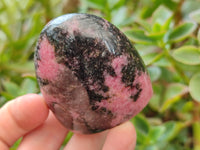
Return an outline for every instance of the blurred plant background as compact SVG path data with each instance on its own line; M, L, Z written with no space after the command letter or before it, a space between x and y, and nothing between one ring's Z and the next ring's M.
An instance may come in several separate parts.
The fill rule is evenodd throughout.
M138 50L147 66L153 84L154 94L148 106L139 114L131 120L135 125L137 132L137 145L136 150L200 150L200 0L1 0L0 3L0 107L8 101L20 95L28 93L40 93L39 88L35 77L33 59L34 51L37 39L44 25L51 19L66 13L76 12L89 13L97 15L102 17L113 23L125 33ZM63 144L66 144L72 134L70 133ZM11 149L16 149L20 139Z

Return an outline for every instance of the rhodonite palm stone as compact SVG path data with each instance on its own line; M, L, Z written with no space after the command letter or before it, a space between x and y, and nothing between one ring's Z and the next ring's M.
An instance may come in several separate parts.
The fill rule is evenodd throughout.
M60 122L67 128L76 132L86 134L99 132L116 126L130 119L142 110L147 104L152 95L152 88L151 83L143 62L141 58L136 50L124 34L116 27L107 21L99 17L88 14L68 14L59 17L51 21L45 26L40 35L35 52L35 62L36 74L42 94L44 97L48 106L52 111Z

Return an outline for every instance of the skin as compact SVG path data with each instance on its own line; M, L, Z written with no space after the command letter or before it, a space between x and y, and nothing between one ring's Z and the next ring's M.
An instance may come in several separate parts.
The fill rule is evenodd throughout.
M68 132L68 130L61 125L56 119L53 114L49 110L42 96L35 94L29 94L17 98L9 102L3 106L0 110L0 150L7 150L21 137L23 137L22 141L19 146L17 150L44 150L42 149L54 150L59 149ZM64 150L78 150L83 148L83 146L85 150L120 150L124 149L129 150L133 150L135 146L136 142L136 132L134 127L131 122L126 122L118 126L106 131L95 134L87 135L78 134L74 134L69 142L65 147Z

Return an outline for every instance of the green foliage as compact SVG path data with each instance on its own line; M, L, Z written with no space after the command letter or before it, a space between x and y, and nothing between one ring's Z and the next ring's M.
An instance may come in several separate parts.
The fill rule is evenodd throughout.
M200 91L199 93L200 89L200 85L199 87L200 83L200 72L192 76L191 81L190 79L189 87L191 95L193 98L195 100L199 102L200 102Z
M172 55L173 56L175 60L187 65L196 65L200 64L200 49L196 47L192 46L183 46L177 49L173 50Z
M138 115L131 120L135 125L137 132L137 143L136 150L199 150L200 148L200 88L200 2L196 0L104 0L80 0L80 3L74 3L74 8L78 8L75 12L90 13L103 17L117 26L123 31L138 50L147 66L153 84L154 94L147 107ZM0 106L12 99L20 95L28 93L39 93L39 89L35 77L33 61L33 54L37 38L45 24L52 18L62 15L67 4L67 0L35 0L1 0L0 7L0 102ZM70 133L62 145L66 144L72 135ZM12 149L16 149L20 141L18 141Z

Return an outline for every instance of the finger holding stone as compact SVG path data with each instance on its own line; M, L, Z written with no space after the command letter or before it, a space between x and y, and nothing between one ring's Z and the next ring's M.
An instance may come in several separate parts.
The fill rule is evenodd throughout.
M4 143L4 147L5 145L8 147L12 146L16 140L17 140L21 137L29 132L42 124L46 119L48 115L49 110L42 97L36 94L27 94L29 95L22 96L11 101L4 105L0 110L0 138L0 143Z
M60 124L53 114L51 111L47 119L44 123L44 124L40 126L32 131L27 135L24 137L18 149L21 150L43 150L43 149L52 150L59 149L66 136L68 132L68 130Z

